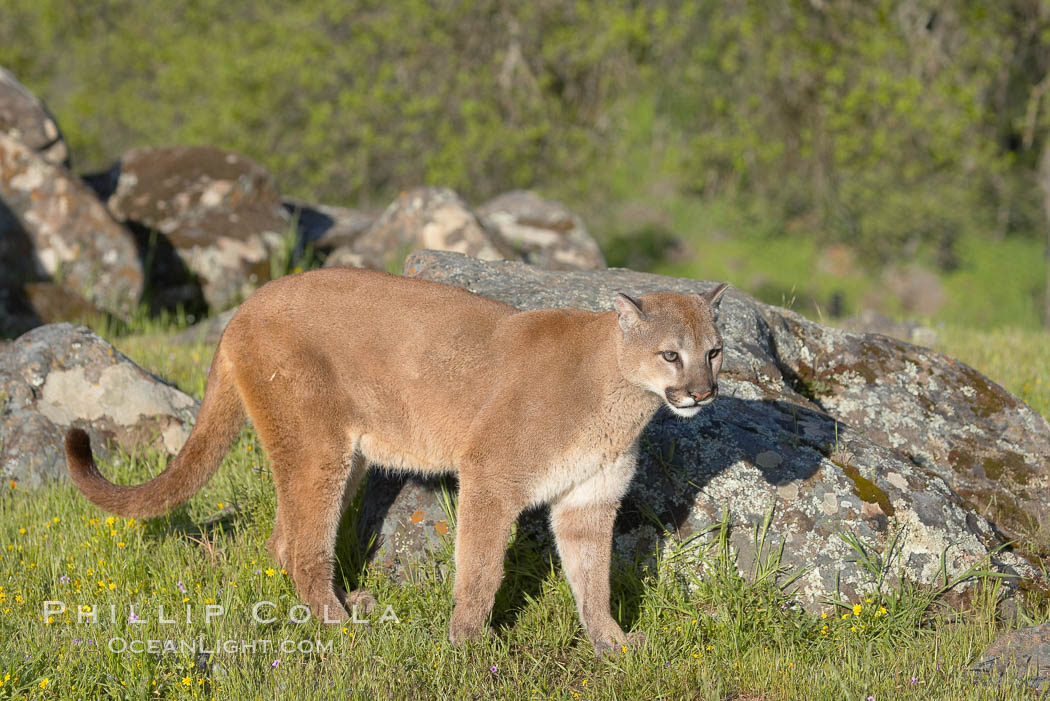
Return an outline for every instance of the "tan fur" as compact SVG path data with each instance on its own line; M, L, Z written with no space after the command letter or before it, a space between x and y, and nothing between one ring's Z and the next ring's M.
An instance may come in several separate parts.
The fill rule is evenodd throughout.
M85 433L74 430L67 435L67 460L75 483L93 503L124 516L148 517L162 514L187 498L212 476L246 416L250 417L271 460L277 496L277 519L268 546L278 563L289 570L299 595L320 618L345 620L344 605L373 603L367 592L342 593L333 586L333 549L342 510L355 493L369 463L424 472L457 472L460 484L454 609L449 629L452 641L470 640L483 633L501 577L504 552L511 526L524 507L542 503L552 504L552 527L584 628L598 651L615 649L627 640L609 612L609 567L613 520L634 471L638 435L663 402L679 415L692 415L715 396L721 357L708 354L722 347L712 311L725 286L706 296L654 294L635 300L617 294L614 313L552 310L522 312L455 287L360 270L334 268L288 277L267 284L245 302L229 324L217 349L198 420L184 448L158 477L140 486L114 486L97 472ZM679 354L673 363L660 354L666 350Z

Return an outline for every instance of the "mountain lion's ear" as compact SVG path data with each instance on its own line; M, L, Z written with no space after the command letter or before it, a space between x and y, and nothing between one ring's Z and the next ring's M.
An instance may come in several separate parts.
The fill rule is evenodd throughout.
M627 330L646 318L640 302L623 293L616 293L613 300L614 307L617 313L620 326L623 330Z
M717 309L720 303L721 298L724 293L729 287L729 283L722 283L710 292L700 295L713 309Z

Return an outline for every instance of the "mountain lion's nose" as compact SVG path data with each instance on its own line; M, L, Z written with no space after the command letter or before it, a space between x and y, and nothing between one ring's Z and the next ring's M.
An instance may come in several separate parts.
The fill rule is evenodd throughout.
M690 392L689 394L696 402L700 402L705 400L714 395L717 391L717 387L713 387L712 389L703 394L696 392Z

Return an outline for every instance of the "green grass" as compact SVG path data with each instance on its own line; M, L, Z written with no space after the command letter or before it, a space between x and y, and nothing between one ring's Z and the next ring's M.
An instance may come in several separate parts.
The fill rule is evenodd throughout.
M1050 332L1018 328L1005 328L986 330L951 324L947 324L937 329L938 339L937 349L963 361L979 370L1050 419Z
M110 518L65 484L30 493L9 489L0 501L0 698L285 698L297 695L309 698L657 698L748 699L1032 698L1023 683L976 678L967 670L982 649L1010 626L1048 620L1050 610L1022 605L1022 619L1006 624L997 614L995 581L985 579L972 607L959 615L918 589L888 590L864 600L825 607L826 618L801 610L773 580L780 570L773 541L763 568L741 578L719 523L705 538L660 555L652 569L618 561L614 567L614 613L625 628L646 633L647 645L610 659L595 659L578 623L574 604L556 558L525 537L511 543L505 584L496 602L493 637L476 644L452 648L445 639L451 607L452 542L404 584L373 570L358 571L352 537L340 545L342 575L350 586L365 585L400 620L334 627L289 621L297 601L289 578L277 570L265 548L274 513L274 496L267 461L247 428L218 473L198 495L167 517L145 522ZM173 347L155 330L148 334L117 339L118 346L141 364L200 397L211 349ZM306 651L218 651L205 660L187 652L140 654L108 650L111 639L195 641L202 637L210 650L217 640L291 642ZM117 481L138 482L162 468L163 458L148 452L113 456L102 468ZM981 352L985 345L974 335L944 336L980 362L1007 369L1017 365ZM278 621L263 625L251 620L251 606L260 599L275 602ZM103 624L77 623L75 607L96 606ZM43 601L66 601L69 611L43 621ZM227 614L205 625L205 605L223 604ZM160 604L177 624L157 621ZM1021 343L1047 343L1044 337L1020 335ZM130 604L145 623L128 623ZM1036 377L1047 382L1045 353ZM1034 345L1028 352L1036 359L1044 346ZM191 605L191 622L185 623L185 605Z

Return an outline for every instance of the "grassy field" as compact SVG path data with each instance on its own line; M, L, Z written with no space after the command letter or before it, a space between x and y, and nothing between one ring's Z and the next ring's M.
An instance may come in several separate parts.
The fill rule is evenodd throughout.
M783 221L768 212L757 211L729 198L708 199L675 193L657 193L593 207L580 203L580 211L599 239L611 264L675 276L726 281L769 303L789 307L812 318L825 320L855 314L867 307L891 316L925 316L928 323L981 329L1008 328L1041 329L1047 270L1044 242L1038 239L1006 236L1001 241L962 234L952 247L953 266L947 271L936 263L943 254L919 244L894 267L899 273L931 276L938 281L933 287L902 301L899 287L887 282L887 266L847 246L829 244L804 222Z
M1050 620L1047 606L1022 606L1018 620L1003 621L997 612L995 582L985 580L975 606L959 615L918 589L889 592L826 607L822 615L805 613L767 579L755 582L738 575L731 556L721 550L717 528L698 553L709 562L704 577L666 553L653 570L618 562L614 569L614 608L623 627L646 633L647 645L610 659L596 659L578 624L574 604L556 558L526 540L513 546L493 619L494 636L478 644L452 648L445 639L451 607L451 544L404 584L359 567L351 538L342 539L340 565L347 585L369 587L380 603L370 623L331 627L303 618L289 578L275 567L264 545L273 521L274 499L270 473L250 429L246 429L219 473L203 491L168 517L145 522L113 518L90 505L68 484L28 494L15 487L0 498L0 698L339 698L616 698L781 699L1036 698L1022 682L978 678L967 669L985 646L1007 628ZM979 367L1045 413L1050 409L1050 345L1044 333L1012 331L980 332L942 328L942 348ZM117 345L137 361L200 397L211 348L171 346L162 332L116 338ZM163 466L157 454L115 455L102 469L119 480L137 483ZM65 610L45 618L44 601L64 601ZM275 603L262 609L256 622L251 607L261 600ZM223 606L224 615L204 620L213 606ZM93 610L100 622L87 623L86 610Z

